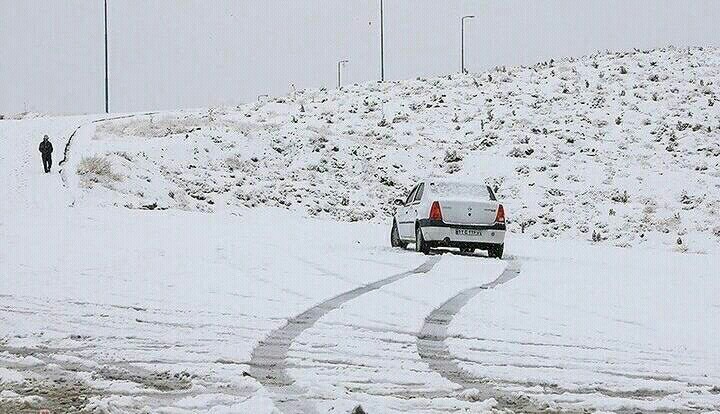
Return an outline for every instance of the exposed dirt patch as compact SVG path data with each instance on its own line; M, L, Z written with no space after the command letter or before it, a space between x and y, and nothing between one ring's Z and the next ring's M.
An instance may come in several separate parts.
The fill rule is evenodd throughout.
M17 395L10 398L0 398L0 413L36 413L42 410L48 410L52 413L75 413L86 412L88 400L99 393L79 380L68 381L61 378L29 378L19 384L9 384L8 390Z
M31 357L37 359L38 364L26 364L3 362L0 365L17 372L25 378L20 382L3 385L5 393L0 397L0 414L29 412L36 413L42 410L48 410L52 413L81 413L95 411L88 404L92 397L112 395L112 392L95 388L76 375L79 373L90 374L90 378L109 381L132 383L151 394L186 392L191 389L194 376L184 371L176 373L166 371L158 372L134 366L125 366L121 367L106 366L97 369L95 364L85 364L67 359L78 349L29 348L0 347L0 351L20 358Z
M104 379L114 381L127 381L135 383L147 388L153 389L162 392L187 390L191 388L193 376L186 372L175 373L165 372L154 372L136 369L131 371L129 370L104 367L93 374Z

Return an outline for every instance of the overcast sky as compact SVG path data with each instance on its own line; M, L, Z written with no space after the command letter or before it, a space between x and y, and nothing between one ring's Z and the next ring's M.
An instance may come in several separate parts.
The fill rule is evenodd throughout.
M336 87L338 59L351 60L343 71L345 82L361 82L380 78L380 49L379 0L246 0L109 0L110 111L128 111L181 108L240 103L256 99L259 94L285 94L291 87ZM530 63L552 57L579 55L605 49L647 48L668 45L720 46L720 1L712 0L546 0L385 0L385 58L387 79L401 79L460 71L460 17L468 13L478 16L466 25L466 66L472 71L505 64ZM102 0L0 0L0 114L27 110L55 113L101 112L104 108L104 57Z

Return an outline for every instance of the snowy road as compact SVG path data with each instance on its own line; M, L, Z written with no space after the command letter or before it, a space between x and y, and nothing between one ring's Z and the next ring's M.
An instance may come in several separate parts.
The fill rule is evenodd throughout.
M491 386L484 378L474 376L462 368L445 343L448 326L453 319L471 299L483 291L497 287L515 278L520 274L521 264L514 259L497 279L485 284L467 289L459 293L448 300L426 317L425 322L419 334L417 343L418 351L421 357L433 370L452 382L461 386L465 390L472 390L473 397L482 400L494 399L498 402L497 407L517 412L540 412L547 407L539 407L526 397L505 394Z
M361 295L378 289L386 285L407 277L428 272L438 261L440 257L433 257L424 262L421 266L409 271L397 274L370 284L362 286L334 297L315 306L288 321L286 325L270 333L254 350L249 365L253 368L252 375L275 394L274 401L285 412L294 412L309 413L314 411L313 406L308 406L301 397L299 390L292 390L293 381L287 374L286 360L292 343L301 333L310 328L322 317L331 311L336 310L345 303Z

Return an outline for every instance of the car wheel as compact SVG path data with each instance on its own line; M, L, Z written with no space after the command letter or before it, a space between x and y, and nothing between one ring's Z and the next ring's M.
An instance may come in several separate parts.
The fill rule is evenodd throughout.
M488 253L489 257L496 258L502 258L504 250L504 244L498 244L500 245L495 245L491 246L488 250Z
M420 227L416 227L416 238L415 249L417 252L421 252L425 254L429 254L429 247L425 241Z
M391 231L390 239L392 248L393 247L397 247L404 248L408 245L400 239L399 232L396 221L393 221L393 225Z

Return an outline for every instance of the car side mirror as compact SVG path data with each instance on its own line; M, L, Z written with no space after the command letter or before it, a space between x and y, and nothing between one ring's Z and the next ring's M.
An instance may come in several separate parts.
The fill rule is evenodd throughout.
M403 206L404 204L404 200L401 198L396 198L393 202L394 205L399 206Z

